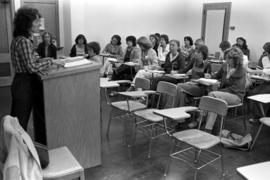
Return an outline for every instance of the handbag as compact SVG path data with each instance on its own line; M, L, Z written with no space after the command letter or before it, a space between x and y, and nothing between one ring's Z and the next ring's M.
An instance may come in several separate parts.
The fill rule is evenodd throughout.
M236 134L224 129L221 134L221 142L225 148L231 148L245 151L249 150L250 144L251 146L252 139L251 134L248 134L244 136Z
M49 155L47 146L36 142L34 142L34 144L38 154L41 166L42 169L46 168L49 164Z

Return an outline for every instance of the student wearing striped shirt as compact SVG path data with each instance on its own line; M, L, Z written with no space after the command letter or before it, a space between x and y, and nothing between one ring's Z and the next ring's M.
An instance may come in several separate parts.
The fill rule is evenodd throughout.
M41 80L39 75L43 75L50 66L52 62L51 58L42 59L38 59L37 53L35 52L32 40L31 39L33 33L39 32L40 22L39 18L42 17L36 9L26 7L22 7L16 12L14 20L14 25L13 38L10 49L11 53L11 60L15 71L15 75L11 86L12 102L11 111L11 115L18 118L21 125L26 131L31 111L33 110L34 126L35 136L35 140L43 144L46 144L45 123L44 116L43 93L43 89Z

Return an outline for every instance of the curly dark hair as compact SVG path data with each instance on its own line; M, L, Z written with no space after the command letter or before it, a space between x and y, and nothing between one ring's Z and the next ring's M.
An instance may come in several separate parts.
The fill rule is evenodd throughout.
M87 41L84 35L82 34L80 34L76 37L75 42L77 45L79 40L79 39L83 39L84 41L85 46L87 43Z
M136 46L137 44L137 42L135 41L137 41L135 36L131 36L133 35L126 37L126 43L128 41L132 42L132 46Z
M159 40L160 36L160 33L156 33L154 34Z
M193 39L189 36L185 36L184 38L184 42L186 40L190 42L190 46L194 45L193 44Z
M93 49L94 53L97 55L101 54L100 53L100 50L101 48L98 42L93 41L93 42L88 43L87 46L88 49Z
M31 34L29 30L31 29L33 21L41 17L41 16L38 10L37 9L24 6L20 8L19 8L15 14L15 15L13 23L14 27L13 33L13 37L15 38L19 36L23 36L27 38L28 38L32 35Z
M160 40L162 37L165 41L167 45L169 43L169 39L168 35L164 34L162 34L161 36L160 34Z
M230 48L231 46L230 42L228 41L222 41L219 46L219 47L222 51L226 51L225 50Z
M243 38L243 37L239 37L235 40L237 41L238 40L242 40L243 42L243 43L242 47L239 47L245 50L249 49L248 48L247 44L246 39ZM237 43L237 45L238 45L238 44Z
M118 35L113 35L111 39L115 38L116 40L117 38L118 43L117 41L117 45L121 45L121 37Z

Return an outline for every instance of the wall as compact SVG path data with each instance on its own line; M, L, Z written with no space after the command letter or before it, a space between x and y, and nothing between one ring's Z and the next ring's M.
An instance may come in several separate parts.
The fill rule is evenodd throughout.
M229 38L230 42L234 42L237 37L242 36L246 38L249 48L251 52L251 60L257 61L263 50L262 47L265 42L270 41L270 21L269 23L270 15L269 9L270 5L270 1L266 0L247 1L241 0L234 0L232 4L231 25L236 27L234 31L230 31Z
M65 48L59 53L63 53L65 55L69 55L70 50L72 45L72 40L71 42L72 37L71 24L71 4L70 0L59 0L59 23L60 41L60 46Z
M114 34L118 34L123 38L131 34L136 36L149 35L156 32L169 34L170 39L179 39L183 44L183 37L188 34L195 39L200 37L201 33L202 3L223 2L225 0L128 0L130 1L122 0L71 0L72 43L78 33L84 33L89 41L99 41L102 47L110 41L110 37ZM233 44L237 36L242 36L246 38L251 52L251 59L256 60L261 55L263 43L270 40L270 35L266 32L270 32L270 25L269 21L270 15L268 8L270 5L270 1L266 0L247 1L245 0L232 0L231 20L230 24L236 27L234 31L229 31L229 41Z
M96 1L90 0L92 1L86 1L85 10L85 19L88 19L85 23L86 31L86 35L89 40L95 40L101 43L103 47L109 42L112 35L114 34L118 34L123 38L131 34L138 37L144 35L148 36L153 33L159 32L168 34L171 39L177 39L182 40L185 35L190 35L196 38L199 37L201 18L196 19L192 22L188 23L192 27L196 27L197 31L189 31L186 20L190 15L187 10L189 5L188 1L170 0L131 0L133 1L117 0L113 1L109 0L102 0Z

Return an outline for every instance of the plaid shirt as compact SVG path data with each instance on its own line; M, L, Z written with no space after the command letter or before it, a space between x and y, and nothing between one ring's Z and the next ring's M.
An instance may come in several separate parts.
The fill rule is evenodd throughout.
M11 49L11 60L16 73L36 73L42 75L44 75L46 70L47 70L50 65L51 61L39 61L37 54L35 51L31 40L23 36L18 36L12 40L11 46L10 51Z

